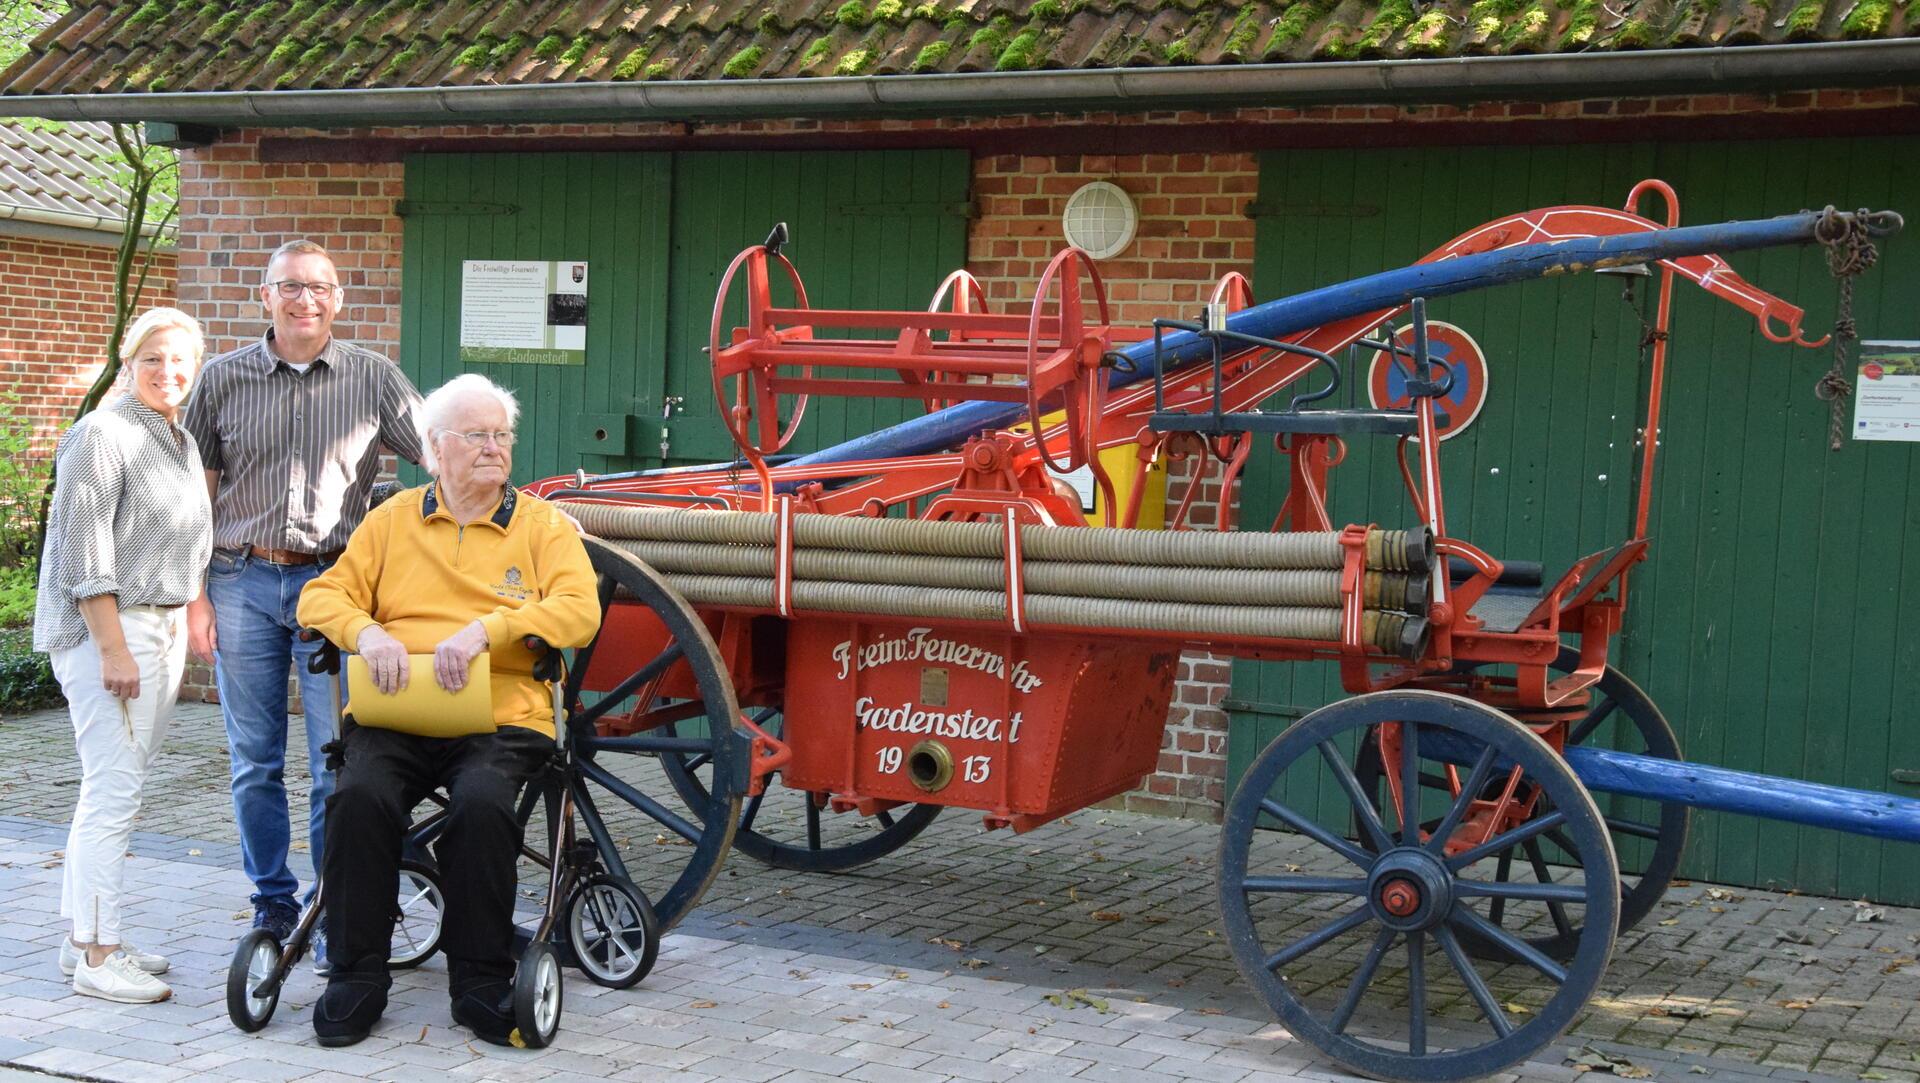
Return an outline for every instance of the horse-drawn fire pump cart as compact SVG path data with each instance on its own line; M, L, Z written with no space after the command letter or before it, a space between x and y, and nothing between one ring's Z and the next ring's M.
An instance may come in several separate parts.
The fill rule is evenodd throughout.
M1655 704L1608 662L1636 563L1646 558L1656 439L1642 440L1630 536L1547 577L1449 532L1438 434L1454 372L1428 349L1424 300L1507 282L1640 263L1660 268L1642 431L1658 429L1674 280L1683 278L1753 315L1770 341L1806 346L1800 310L1741 279L1723 253L1815 241L1860 258L1898 216L1829 211L1680 228L1672 190L1649 180L1619 209L1573 205L1513 214L1463 234L1413 266L1254 306L1246 279L1229 275L1198 318L1129 331L1113 326L1095 265L1071 248L1050 262L1026 311L994 313L977 281L956 271L925 312L814 309L779 231L732 262L715 305L710 348L716 394L742 458L728 466L547 479L530 490L561 502L588 530L606 616L597 641L573 657L565 695L576 752L573 802L607 865L641 879L667 927L695 906L731 848L793 870L845 869L892 852L949 806L980 811L988 826L1024 831L1136 786L1155 766L1180 653L1199 649L1246 659L1335 661L1349 697L1306 716L1258 755L1231 798L1220 843L1218 893L1225 936L1245 976L1293 1033L1359 1072L1390 1079L1466 1079L1518 1063L1560 1035L1595 991L1619 931L1646 917L1675 873L1691 807L1720 809L1920 842L1920 802L1688 765ZM1229 484L1258 440L1286 454L1292 489L1272 531L1201 531L1136 527L1143 485L1117 485L1102 451L1130 447L1141 475L1156 458L1205 448L1224 457ZM1382 527L1328 521L1326 487L1348 443L1392 441L1414 520ZM812 455L784 456L811 394L921 399L927 414ZM1412 399L1406 410L1329 406L1351 346L1389 355ZM672 875L644 882L605 820L611 798L634 806L675 846ZM1056 474L1087 472L1108 525L1092 527ZM764 802L800 802L804 829L788 838L765 829ZM1498 967L1503 987L1531 983L1528 1013L1511 1012L1481 972ZM658 760L651 788L618 769L626 752ZM1623 877L1615 843L1631 841L1640 867ZM1478 1020L1439 1015L1440 1000L1475 1006ZM1648 195L1665 198L1666 222L1638 213ZM1329 978L1324 960L1342 950L1358 963ZM1378 331L1406 313L1411 334Z

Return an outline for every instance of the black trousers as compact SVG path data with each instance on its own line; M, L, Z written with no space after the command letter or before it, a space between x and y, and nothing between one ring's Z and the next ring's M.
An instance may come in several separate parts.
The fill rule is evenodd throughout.
M458 997L479 985L512 977L515 963L512 956L515 867L523 835L515 814L520 787L546 764L555 747L553 739L525 727L507 726L495 733L457 738L424 737L350 724L344 737L344 760L328 805L323 869L329 960L336 968L365 973L383 971L388 958L403 838L412 810L435 787L447 790L450 812L434 849L444 891L444 923L441 946L448 960L452 996Z

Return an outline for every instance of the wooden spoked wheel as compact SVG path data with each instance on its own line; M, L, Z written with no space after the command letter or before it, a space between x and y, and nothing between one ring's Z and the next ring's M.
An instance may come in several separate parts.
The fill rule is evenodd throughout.
M1688 807L1609 795L1596 796L1621 864L1620 933L1630 930L1653 910L1668 888L1684 855L1691 811ZM1676 734L1649 696L1619 670L1609 665L1594 687L1586 716L1570 726L1566 745L1603 747L1676 762L1683 759ZM1516 933L1550 957L1566 959L1579 941L1579 931L1566 907L1551 905L1541 908L1494 906L1489 916L1494 923ZM1570 842L1560 830L1550 830L1523 845L1496 866L1495 879L1518 884L1556 882L1569 864ZM1364 742L1355 757L1354 772L1377 809L1384 809L1387 791L1376 744ZM1452 787L1444 772L1428 771L1419 779L1429 802L1451 795ZM1579 651L1564 646L1550 668L1559 673L1572 673L1579 665ZM1479 957L1498 957L1498 951L1477 938L1466 938L1467 948ZM1535 816L1551 814L1552 804L1542 801Z
M771 373L748 363L731 372L723 362L723 351L736 343L724 338L726 310L734 278L743 267L747 272L745 337L778 337L782 342L811 339L811 327L772 328L765 313L773 307L768 261L776 261L783 270L795 297L793 309L811 308L798 271L783 254L770 254L764 245L755 245L740 252L725 270L716 297L710 324L709 358L717 407L730 434L743 451L762 457L777 453L793 439L803 419L810 396L794 396L784 426L780 417L779 397L771 387ZM802 377L812 377L812 366L802 367Z
M936 818L943 806L921 803L867 817L852 812L835 814L827 806L827 796L770 783L765 792L744 799L732 847L771 867L804 872L845 871L884 857L910 842ZM701 754L663 753L660 758L670 781L683 800L693 807L708 807L712 760ZM753 713L753 722L774 737L782 736L783 715L770 708Z
M1028 324L1026 364L1028 419L1033 431L1035 447L1043 463L1055 473L1069 473L1088 463L1095 451L1093 437L1107 397L1107 379L1100 362L1108 347L1107 328L1111 323L1104 286L1090 257L1078 248L1068 247L1051 259L1038 282ZM1065 410L1067 445L1064 459L1055 459L1044 436L1042 418L1056 410ZM1041 378L1043 360L1063 351L1071 353L1072 376L1044 389ZM1098 321L1090 327L1087 320L1087 295L1090 291ZM1057 319L1056 334L1043 340L1043 323Z
M603 622L594 642L570 654L567 673L568 734L574 750L572 785L576 809L605 867L637 885L653 903L661 931L671 929L692 909L717 875L730 847L747 783L751 743L717 647L692 608L647 565L597 539L586 538L586 546L598 580ZM706 757L716 779L696 806L684 805L654 760L662 752ZM655 690L669 678L696 694L665 701ZM637 638L622 633L643 625L649 634Z
M1543 1049L1567 1028L1598 987L1613 948L1619 904L1616 858L1601 813L1562 759L1528 728L1486 705L1442 692L1405 690L1361 695L1312 712L1276 739L1251 764L1229 805L1221 842L1219 896L1227 939L1242 973L1290 1030L1352 1070L1381 1079L1431 1081L1468 1079L1501 1071ZM1446 845L1468 813L1466 800L1448 803L1431 833L1425 830L1418 774L1458 766L1472 794L1497 777L1540 790L1554 803L1551 813L1464 850ZM1396 728L1405 801L1383 819L1347 764L1348 749L1383 725ZM1557 903L1580 915L1576 945L1567 962L1557 961L1491 921L1488 910L1498 900L1508 907ZM1499 859L1550 829L1566 835L1583 863L1576 873L1552 884L1515 884L1494 879ZM1474 963L1462 942L1477 936L1504 953L1504 967ZM1356 818L1367 846L1344 837Z

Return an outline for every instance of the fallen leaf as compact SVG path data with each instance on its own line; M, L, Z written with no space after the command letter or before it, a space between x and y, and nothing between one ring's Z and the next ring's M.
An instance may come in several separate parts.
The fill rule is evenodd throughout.
M693 1002L688 1006L693 1009L709 1009L718 1007L718 1003L708 1000L698 1000Z
M1669 1006L1658 1006L1652 1009L1650 1014L1656 1016L1684 1019L1695 1019L1709 1017L1713 1012L1707 1008L1689 1005L1671 1005Z
M1092 851L1089 855L1089 859L1094 862L1104 862L1105 859L1103 854L1098 851Z
M1219 1016L1225 1014L1223 1009L1208 1007L1202 1007L1197 1010L1199 1014L1214 1016Z
M1797 930L1789 930L1784 932L1776 933L1775 938L1776 942L1783 941L1803 945L1809 945L1813 942L1810 936Z
M1503 1009L1510 1014L1533 1014L1533 1009L1516 1001L1509 1001L1502 1005Z
M1873 907L1864 900L1858 900L1852 903L1854 910L1852 921L1856 923L1874 922L1883 919L1885 915L1885 907Z
M1901 957L1891 961L1882 969L1881 973L1889 975L1896 973L1904 967L1915 962L1914 957Z
M1891 1078L1884 1074L1873 1071L1868 1071L1860 1074L1859 1079L1864 1080L1887 1080Z
M937 1009L946 1009L950 1008L949 1002L945 1001L941 1001L936 1004Z
M1668 919L1665 919L1658 922L1659 926L1673 926L1679 924L1679 919L1675 918Z
M1104 910L1096 910L1091 913L1092 920L1103 922L1116 922L1124 920L1125 915L1119 912Z
M1579 1054L1569 1060L1576 1072L1608 1072L1621 1078L1638 1079L1652 1078L1651 1070L1638 1066L1625 1058L1609 1055L1589 1046L1582 1048Z
M968 969L973 970L981 969L988 965L987 960L976 958L968 958L961 961L962 966Z
M964 945L962 941L956 939L935 937L928 940L928 943L941 945L955 951L960 951L964 949Z
M1156 915L1150 915L1142 918L1144 922L1155 925L1167 923L1170 919L1168 917Z
M1779 1005L1790 1010L1803 1011L1814 1007L1814 1002L1810 1000L1785 1000L1778 1002Z
M803 980L810 977L810 972L800 969L794 968L790 968L788 972L790 977L797 979Z
M896 980L908 980L911 976L907 971L899 970L892 973L891 977Z
M885 1020L880 1023L883 1029L895 1029L896 1024L890 1020Z
M1709 1074L1709 1070L1703 1066L1695 1065L1689 1068L1690 1074L1704 1075Z
M1717 913L1715 914L1728 912L1725 907L1715 905L1709 907L1710 912Z
M1077 885L1070 885L1068 891L1068 899L1072 902L1078 902L1079 898L1077 892Z
M874 983L854 983L848 987L854 990L868 990L874 987Z
M1169 987L1178 988L1183 987L1186 983L1186 979L1180 978L1170 978L1165 982Z
M202 856L202 850L195 848L190 848L187 852L188 856L193 856L195 857Z
M855 1023L865 1018L864 1015L857 1015L853 1016L846 1016L836 1017L836 1021L844 1023Z

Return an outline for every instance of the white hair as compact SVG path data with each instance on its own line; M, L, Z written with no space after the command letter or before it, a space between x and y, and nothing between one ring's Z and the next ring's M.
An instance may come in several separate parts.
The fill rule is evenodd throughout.
M444 431L457 407L463 400L482 395L490 397L504 410L508 429L514 428L519 412L517 400L513 393L480 374L468 373L456 377L437 388L425 397L419 413L423 436L423 466L429 474L437 476L438 466L435 444L436 435Z

